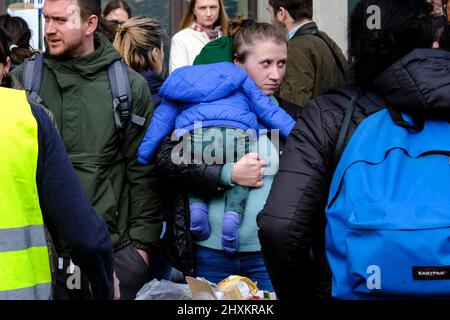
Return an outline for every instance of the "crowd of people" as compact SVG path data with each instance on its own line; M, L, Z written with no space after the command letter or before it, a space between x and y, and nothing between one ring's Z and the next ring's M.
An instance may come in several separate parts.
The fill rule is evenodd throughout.
M450 235L445 208L450 207L450 170L448 166L450 123L450 29L447 0L361 0L355 6L348 23L349 59L313 19L313 0L268 0L271 23L256 22L243 16L228 18L223 0L190 0L179 31L170 38L157 19L134 15L125 0L111 0L102 12L100 0L45 0L42 12L45 22L45 53L35 52L30 46L31 31L22 18L0 15L0 97L7 114L2 127L0 170L3 184L0 190L0 299L55 299L60 300L135 299L140 289L152 279L178 280L175 275L202 277L215 284L231 275L246 276L262 290L274 292L280 300L325 298L358 299L413 297L449 297L448 278L435 276L427 280L423 270L439 272L450 264L447 239ZM380 8L380 29L367 27L372 6ZM73 4L80 7L77 27L73 28ZM165 67L164 43L170 41L169 66ZM80 285L74 288L68 284L75 275L80 275ZM377 278L376 270L382 270L383 278Z

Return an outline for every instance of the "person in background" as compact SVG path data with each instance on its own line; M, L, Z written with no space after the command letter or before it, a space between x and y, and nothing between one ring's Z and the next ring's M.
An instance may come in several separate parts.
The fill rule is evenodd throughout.
M166 35L161 25L157 20L145 17L132 17L120 26L115 38L113 45L120 54L127 65L140 74L147 80L148 86L152 95L152 104L154 108L158 107L162 98L158 96L159 90L165 80L161 76L163 69L164 56L163 43L163 39ZM150 253L151 261L147 281L157 278L159 280L164 279L169 280L171 272L171 268L164 259L156 248Z
M444 27L439 44L440 42L440 47L447 50L450 50L450 11L449 0L443 0L442 3L443 10L444 16Z
M113 278L113 254L111 240L106 226L102 219L95 213L77 179L58 132L42 107L28 103L25 91L1 87L0 92L0 107L8 110L8 116L4 118L0 131L0 148L4 152L0 159L0 175L2 183L0 190L0 263L0 300L43 300L52 299L53 295L52 283L51 250L44 225L51 226L61 234L70 247L71 254L75 262L89 278L91 285L91 291L95 299L112 299L114 291ZM5 63L8 59L9 47L4 33L0 28L0 81L4 78ZM20 278L16 275L20 269ZM21 165L16 165L19 158Z
M267 9L271 16L273 24L287 31L287 35L289 40L287 69L285 78L280 87L280 96L293 103L303 106L311 99L323 93L332 87L345 84L348 80L349 67L341 50L333 40L325 33L319 30L313 19L313 0L269 0Z
M159 22L153 19L145 17L133 17L123 24L117 31L113 45L120 54L127 65L140 74L147 80L148 86L152 95L152 102L154 107L157 107L162 99L158 96L159 90L164 81L162 77L164 58L163 39L166 34Z
M449 0L443 0L443 3L442 3L446 19L448 24L450 24L450 11Z
M448 14L447 7L447 0L427 0L427 2L431 3L433 7L432 18L434 28L437 30L439 40L436 44L436 47L447 49L450 47L450 27L448 21L447 12Z
M184 16L181 26L181 30L172 37L169 62L169 73L171 73L176 69L188 65L192 65L196 57L201 51L205 44L222 36L226 29L228 22L228 17L224 7L223 0L191 0L187 11Z
M103 11L103 17L107 20L114 23L119 27L129 19L132 17L131 9L127 1L123 0L111 0L106 6Z
M6 35L2 29L0 29L0 36L1 34L0 41L0 76L0 86L5 87L11 87L11 80L9 76L9 72L11 64L10 53Z
M9 56L11 64L10 67L10 71L14 69L17 65L21 65L24 60L32 56L34 52L30 46L31 36L31 31L28 26L25 20L19 17L14 17L8 14L0 16L0 28L4 31L7 41L10 54Z
M117 30L121 25L131 17L131 9L126 1L122 0L111 0L106 6L103 12L102 16L99 20L98 32L102 33L112 44L114 42Z

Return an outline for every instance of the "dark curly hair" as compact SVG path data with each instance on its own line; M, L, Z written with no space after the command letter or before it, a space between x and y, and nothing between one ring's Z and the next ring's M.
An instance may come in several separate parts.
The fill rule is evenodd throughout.
M23 61L33 55L33 51L30 46L31 32L25 20L19 17L14 17L7 14L0 16L0 27L4 32L6 37L8 48L13 45L15 46L11 48L10 56L11 62L15 65L19 65L23 63Z
M8 58L10 54L6 35L4 31L1 28L0 31L0 63L2 64L6 64L7 62L7 58Z
M411 51L416 48L431 48L433 43L437 38L437 33L431 18L432 6L424 0L362 0L356 5L349 22L349 41L350 53L353 59L356 82L362 86L370 86L375 77L392 64ZM380 9L380 14L381 29L369 29L368 22L373 13L368 8L374 5Z

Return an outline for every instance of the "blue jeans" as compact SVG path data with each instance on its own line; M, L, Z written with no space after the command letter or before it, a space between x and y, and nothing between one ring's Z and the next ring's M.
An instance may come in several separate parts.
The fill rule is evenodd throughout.
M262 256L261 252L238 252L234 254L228 254L221 250L216 250L197 245L196 252L196 277L202 277L213 283L217 283L231 275L237 275L246 277L255 282L260 290L265 290L270 292L274 291L266 268Z

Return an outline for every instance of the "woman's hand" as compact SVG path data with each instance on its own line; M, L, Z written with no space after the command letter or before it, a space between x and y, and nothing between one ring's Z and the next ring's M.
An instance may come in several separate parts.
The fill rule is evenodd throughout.
M120 282L116 275L115 271L113 274L114 282L114 295L113 299L116 300L120 300Z
M136 250L138 253L142 258L146 264L148 267L149 265L149 255L146 251L137 249Z
M255 153L248 153L235 163L234 162L231 177L231 182L242 186L249 187L258 188L263 186L263 176L265 165L264 161L259 154Z

